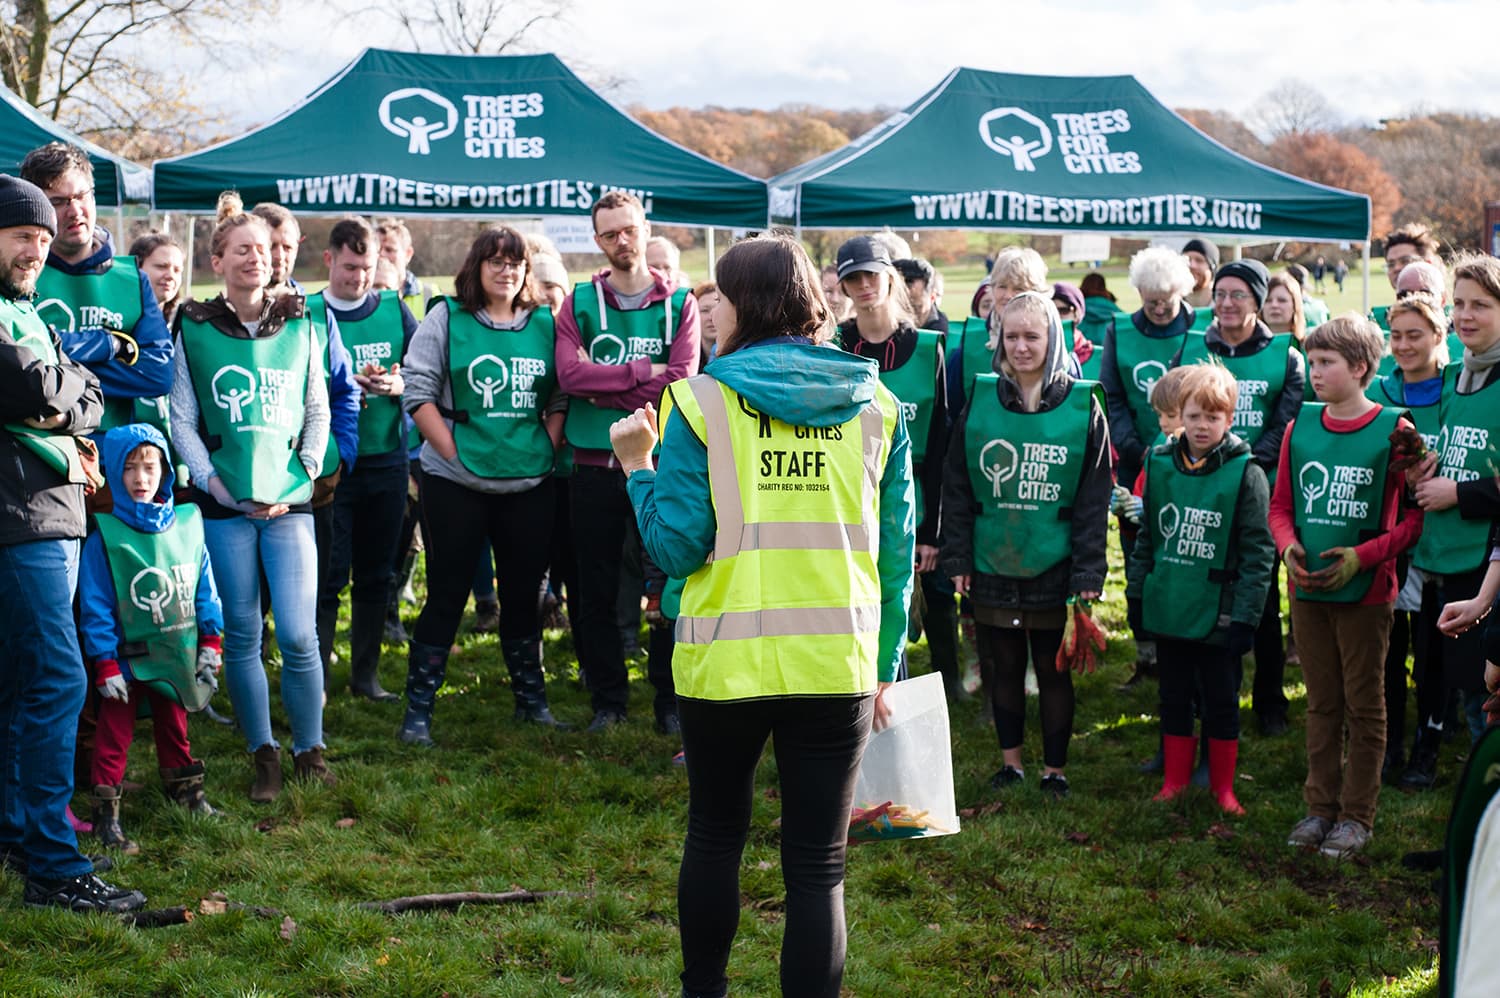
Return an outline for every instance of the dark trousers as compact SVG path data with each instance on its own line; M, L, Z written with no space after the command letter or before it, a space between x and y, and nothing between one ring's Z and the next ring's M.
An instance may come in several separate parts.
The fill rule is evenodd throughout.
M332 575L334 520L334 503L330 502L312 509L316 560L316 591L319 595L327 590ZM330 663L336 623L337 600L333 602L331 610L318 599L315 609L315 623L317 644L324 677L324 689L328 688ZM260 578L262 606L269 606L270 587L263 569Z
M662 722L676 711L675 685L672 670L672 659L675 646L674 630L675 622L668 620L661 626L654 626L649 629L648 638L647 675L654 690L653 708L657 722Z
M957 658L957 616L954 590L950 579L937 570L919 576L926 608L923 618L923 626L929 650L932 671L940 673L948 690L961 690L961 678Z
M570 604L576 592L577 580L577 562L571 527L571 501L572 477L555 478L555 523L549 563L549 579L551 592L560 599Z
M779 778L781 859L787 897L780 974L783 995L836 998L841 990L846 938L843 902L846 843L855 779L870 729L874 696L849 697L794 697L724 703L682 698L678 701L690 794L688 828L678 885L678 912L684 968L681 978L685 993L721 997L727 990L726 967L740 916L739 869L752 813L755 771L768 737L772 737Z
M1443 636L1435 626L1442 607L1437 582L1429 580L1423 588L1421 610L1414 612L1395 610L1385 665L1385 690L1387 725L1387 751L1401 747L1405 739L1405 717L1408 700L1406 658L1409 644L1413 662L1411 676L1416 689L1416 739L1432 739L1442 732L1449 694L1443 676Z
M1158 668L1161 727L1164 735L1188 737L1193 736L1195 697L1201 696L1202 732L1205 737L1221 740L1235 740L1239 734L1238 690L1239 684L1239 657L1226 648L1205 643L1158 637Z
M421 520L420 486L421 476L419 461L410 459L407 463L407 474L408 478L407 495L399 537L392 559L392 584L389 598L390 606L395 607L397 600L397 586L405 583L403 575L407 570L407 556L413 554L413 547ZM411 482L416 482L417 487L412 489Z
M434 474L423 476L423 527L426 544L428 599L415 626L413 637L420 644L447 649L456 635L468 597L482 540L488 537L496 557L496 571L501 605L500 634L501 639L525 639L539 634L537 594L545 567L553 524L552 484L549 478L523 493L479 493Z
M1268 590L1266 604L1255 634L1253 650L1254 658L1254 672L1252 690L1252 708L1257 717L1263 718L1286 715L1289 704L1284 692L1285 653L1281 625L1281 587L1279 571Z
M1028 659L1033 663L1039 689L1044 765L1060 769L1066 766L1068 748L1073 726L1075 698L1071 672L1056 669L1055 660L1063 638L1063 628L1003 628L982 625L975 627L979 657L1002 750L1019 748L1023 742L1026 706L1025 677Z
M590 691L593 709L597 712L607 710L624 714L627 708L629 689L618 612L623 547L634 520L634 511L626 493L624 476L620 469L578 466L574 473L571 494L572 529L578 569L578 598L571 608L571 619L576 653Z
M321 607L336 614L340 595L353 576L351 603L384 604L396 569L389 555L400 539L407 495L407 473L405 462L392 465L368 467L362 464L340 482L332 507L330 567L319 594Z

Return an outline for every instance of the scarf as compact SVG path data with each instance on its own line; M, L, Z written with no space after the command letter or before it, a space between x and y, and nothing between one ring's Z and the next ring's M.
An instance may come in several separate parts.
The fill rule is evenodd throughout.
M1483 352L1477 354L1466 348L1464 352L1462 367L1457 383L1457 390L1461 393L1469 393L1483 387L1492 368L1500 363L1500 341L1498 341Z

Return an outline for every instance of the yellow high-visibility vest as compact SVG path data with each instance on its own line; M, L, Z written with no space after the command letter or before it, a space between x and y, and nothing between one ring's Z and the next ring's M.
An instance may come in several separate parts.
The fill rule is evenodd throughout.
M706 564L684 581L672 671L679 696L719 701L798 695L857 695L875 691L882 597L878 567L880 486L898 419L898 402L880 385L875 398L847 423L828 427L798 427L755 410L738 393L705 374L672 384L663 400L662 424L680 417L706 447L711 500L716 518L715 546Z

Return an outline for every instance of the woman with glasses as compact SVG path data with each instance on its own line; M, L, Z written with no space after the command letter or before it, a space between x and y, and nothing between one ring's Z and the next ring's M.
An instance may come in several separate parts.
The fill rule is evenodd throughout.
M405 743L429 746L434 699L445 678L447 658L468 597L481 544L488 538L494 555L501 607L499 633L515 699L515 720L559 727L548 706L543 676L537 594L548 563L555 514L553 472L566 408L557 392L552 314L538 295L525 236L510 227L493 227L479 233L455 278L455 296L433 300L406 353L404 404L425 439L420 458L428 597L410 640L405 717L398 737Z
M1218 268L1213 281L1214 320L1202 338L1187 343L1179 360L1183 365L1211 358L1223 364L1238 381L1238 396L1231 430L1252 446L1251 457L1266 473L1273 489L1282 440L1289 422L1294 418L1304 398L1305 365L1290 336L1276 336L1258 315L1267 298L1271 275L1259 260L1234 260ZM1282 687L1285 659L1280 623L1280 587L1272 584L1254 642L1255 671L1252 704L1262 734L1273 735L1286 731L1288 702Z

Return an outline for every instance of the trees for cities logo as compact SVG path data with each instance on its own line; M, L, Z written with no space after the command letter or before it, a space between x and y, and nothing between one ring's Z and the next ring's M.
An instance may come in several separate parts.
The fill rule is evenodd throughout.
M490 353L477 358L469 364L467 371L467 379L471 388L482 396L482 406L486 409L494 408L495 394L504 390L509 379L508 369L502 360Z
M458 110L452 102L436 92L421 87L408 87L389 92L381 101L378 113L380 122L385 129L408 140L408 153L412 155L430 155L432 142L453 134L458 124Z
M1041 119L1018 107L1002 107L993 109L980 117L978 125L980 135L985 144L998 153L1010 157L1013 167L1020 172L1035 172L1034 160L1051 151L1053 142L1051 130Z
M255 398L256 390L256 382L254 376L246 369L237 365L226 365L216 372L211 382L211 389L214 402L219 408L228 410L231 424L239 424L244 418L243 407Z
M1158 516L1158 528L1164 543L1170 540L1176 533L1179 527L1181 519L1179 508L1173 503L1168 503L1160 509Z
M168 573L154 566L148 566L136 574L132 579L129 586L129 593L131 601L134 606L151 614L152 623L158 625L164 623L164 611L173 598L174 588L171 578Z
M1015 477L1020 457L1015 447L1009 442L1003 439L993 439L982 448L979 461L981 473L992 483L994 499L1002 498L1002 485Z
M41 302L36 305L36 312L45 321L60 332L76 332L78 328L75 313L66 303L59 299L53 298ZM63 317L67 321L60 321ZM53 316L58 313L58 317Z
M1298 480L1300 492L1306 503L1304 512L1311 515L1315 501L1327 492L1330 476L1327 468L1320 462L1312 461L1303 465L1299 472Z
M589 355L591 360L596 363L608 365L619 365L625 363L626 346L623 340L611 334L605 333L599 333L592 338L589 347Z
M1154 386L1167 372L1166 365L1158 361L1148 360L1136 365L1132 370L1132 379L1137 388L1149 399Z

